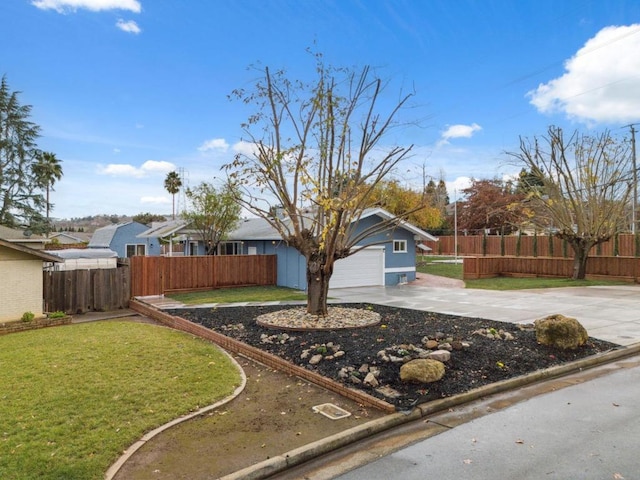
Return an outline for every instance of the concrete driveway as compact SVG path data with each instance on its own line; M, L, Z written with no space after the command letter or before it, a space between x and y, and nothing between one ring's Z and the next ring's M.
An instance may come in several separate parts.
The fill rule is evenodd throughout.
M501 291L483 290L417 285L403 285L394 287L364 287L330 290L329 295L333 302L356 302L372 303L479 318L515 323L530 323L551 314L560 314L576 318L587 330L590 336L625 346L640 342L640 285L603 286Z

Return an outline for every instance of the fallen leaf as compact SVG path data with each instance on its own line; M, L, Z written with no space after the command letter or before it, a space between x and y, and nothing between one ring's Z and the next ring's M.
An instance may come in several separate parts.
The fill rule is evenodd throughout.
M524 444L524 441L520 439L518 439L514 442L517 444Z
M613 405L613 406L617 407L621 406L620 405L614 402Z
M470 459L467 459L463 460L463 463L466 464L471 464L472 462L472 460Z
M613 478L616 480L624 480L624 478L621 474L617 473L614 473Z

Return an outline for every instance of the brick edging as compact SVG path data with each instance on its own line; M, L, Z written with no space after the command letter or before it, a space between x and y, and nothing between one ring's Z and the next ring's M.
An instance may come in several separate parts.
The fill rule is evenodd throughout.
M133 298L130 302L129 308L141 314L148 316L169 327L186 332L211 341L227 351L243 355L270 367L291 375L297 376L354 401L380 410L389 413L396 411L395 406L366 393L351 389L340 383L305 368L286 361L279 357L226 336L180 317L171 315L151 305Z
M38 329L69 324L73 321L71 316L63 316L65 317L51 318L41 318L28 321L22 321L20 320L0 323L0 335L20 332L37 329Z

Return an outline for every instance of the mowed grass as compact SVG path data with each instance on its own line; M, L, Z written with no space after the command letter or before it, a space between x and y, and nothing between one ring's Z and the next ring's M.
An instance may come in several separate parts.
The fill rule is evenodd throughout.
M455 263L454 257L422 256L418 256L417 259L418 263L417 268L417 272L463 280L463 263Z
M229 358L212 344L186 334L154 325L121 321L109 321L35 330L0 337L0 479L7 480L51 479L67 480L100 479L115 460L146 432L173 419L215 402L232 393L241 381L239 373Z
M305 293L298 290L283 287L271 286L261 286L259 287L251 287L225 288L198 292L180 293L173 293L167 296L186 305L213 303L261 302L276 301L306 301L307 297Z
M528 289L596 286L605 285L623 285L627 283L621 281L599 280L575 280L567 278L515 277L497 277L488 279L466 280L464 282L466 288L495 290L513 290ZM418 272L463 280L463 263L453 263L453 257L421 256L417 259L421 263L417 268Z
M528 278L504 277L491 278L474 280L465 280L465 288L496 290L513 290L530 289L553 288L579 287L617 285L629 285L629 283L620 281L598 280L575 280L567 278L538 278L534 277Z

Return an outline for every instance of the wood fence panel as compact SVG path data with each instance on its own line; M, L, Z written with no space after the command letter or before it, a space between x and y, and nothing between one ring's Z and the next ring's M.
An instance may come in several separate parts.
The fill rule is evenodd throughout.
M130 258L131 272L131 296L161 295L173 291L190 291L248 285L275 285L277 281L276 255L219 255L221 256L149 257L138 256Z
M457 237L458 250L457 254L462 256L467 255L502 255L502 244L504 244L504 256L536 256L560 258L573 258L573 252L566 242L556 237L544 235L530 236L507 235L502 241L499 235L488 235L483 240L483 235L467 236L462 235ZM593 248L589 256L600 257L612 257L617 249L617 255L623 257L631 257L640 256L640 251L636 252L636 242L640 242L631 234L619 234L618 236ZM429 241L423 242L431 248L433 254L446 255L454 255L454 236L441 236L437 242ZM534 242L537 246L534 253ZM518 253L518 243L520 251Z
M465 257L463 265L463 279L470 279L488 278L498 276L529 276L570 278L573 273L573 259L569 258L545 257L488 256L487 256ZM587 264L587 278L604 278L616 280L632 281L638 283L640 279L640 258L632 257L589 257Z
M130 295L129 266L121 266L114 269L70 270L60 271L47 271L43 273L43 287L45 311L49 312L62 311L70 315L85 313L89 311L106 311L127 308Z

